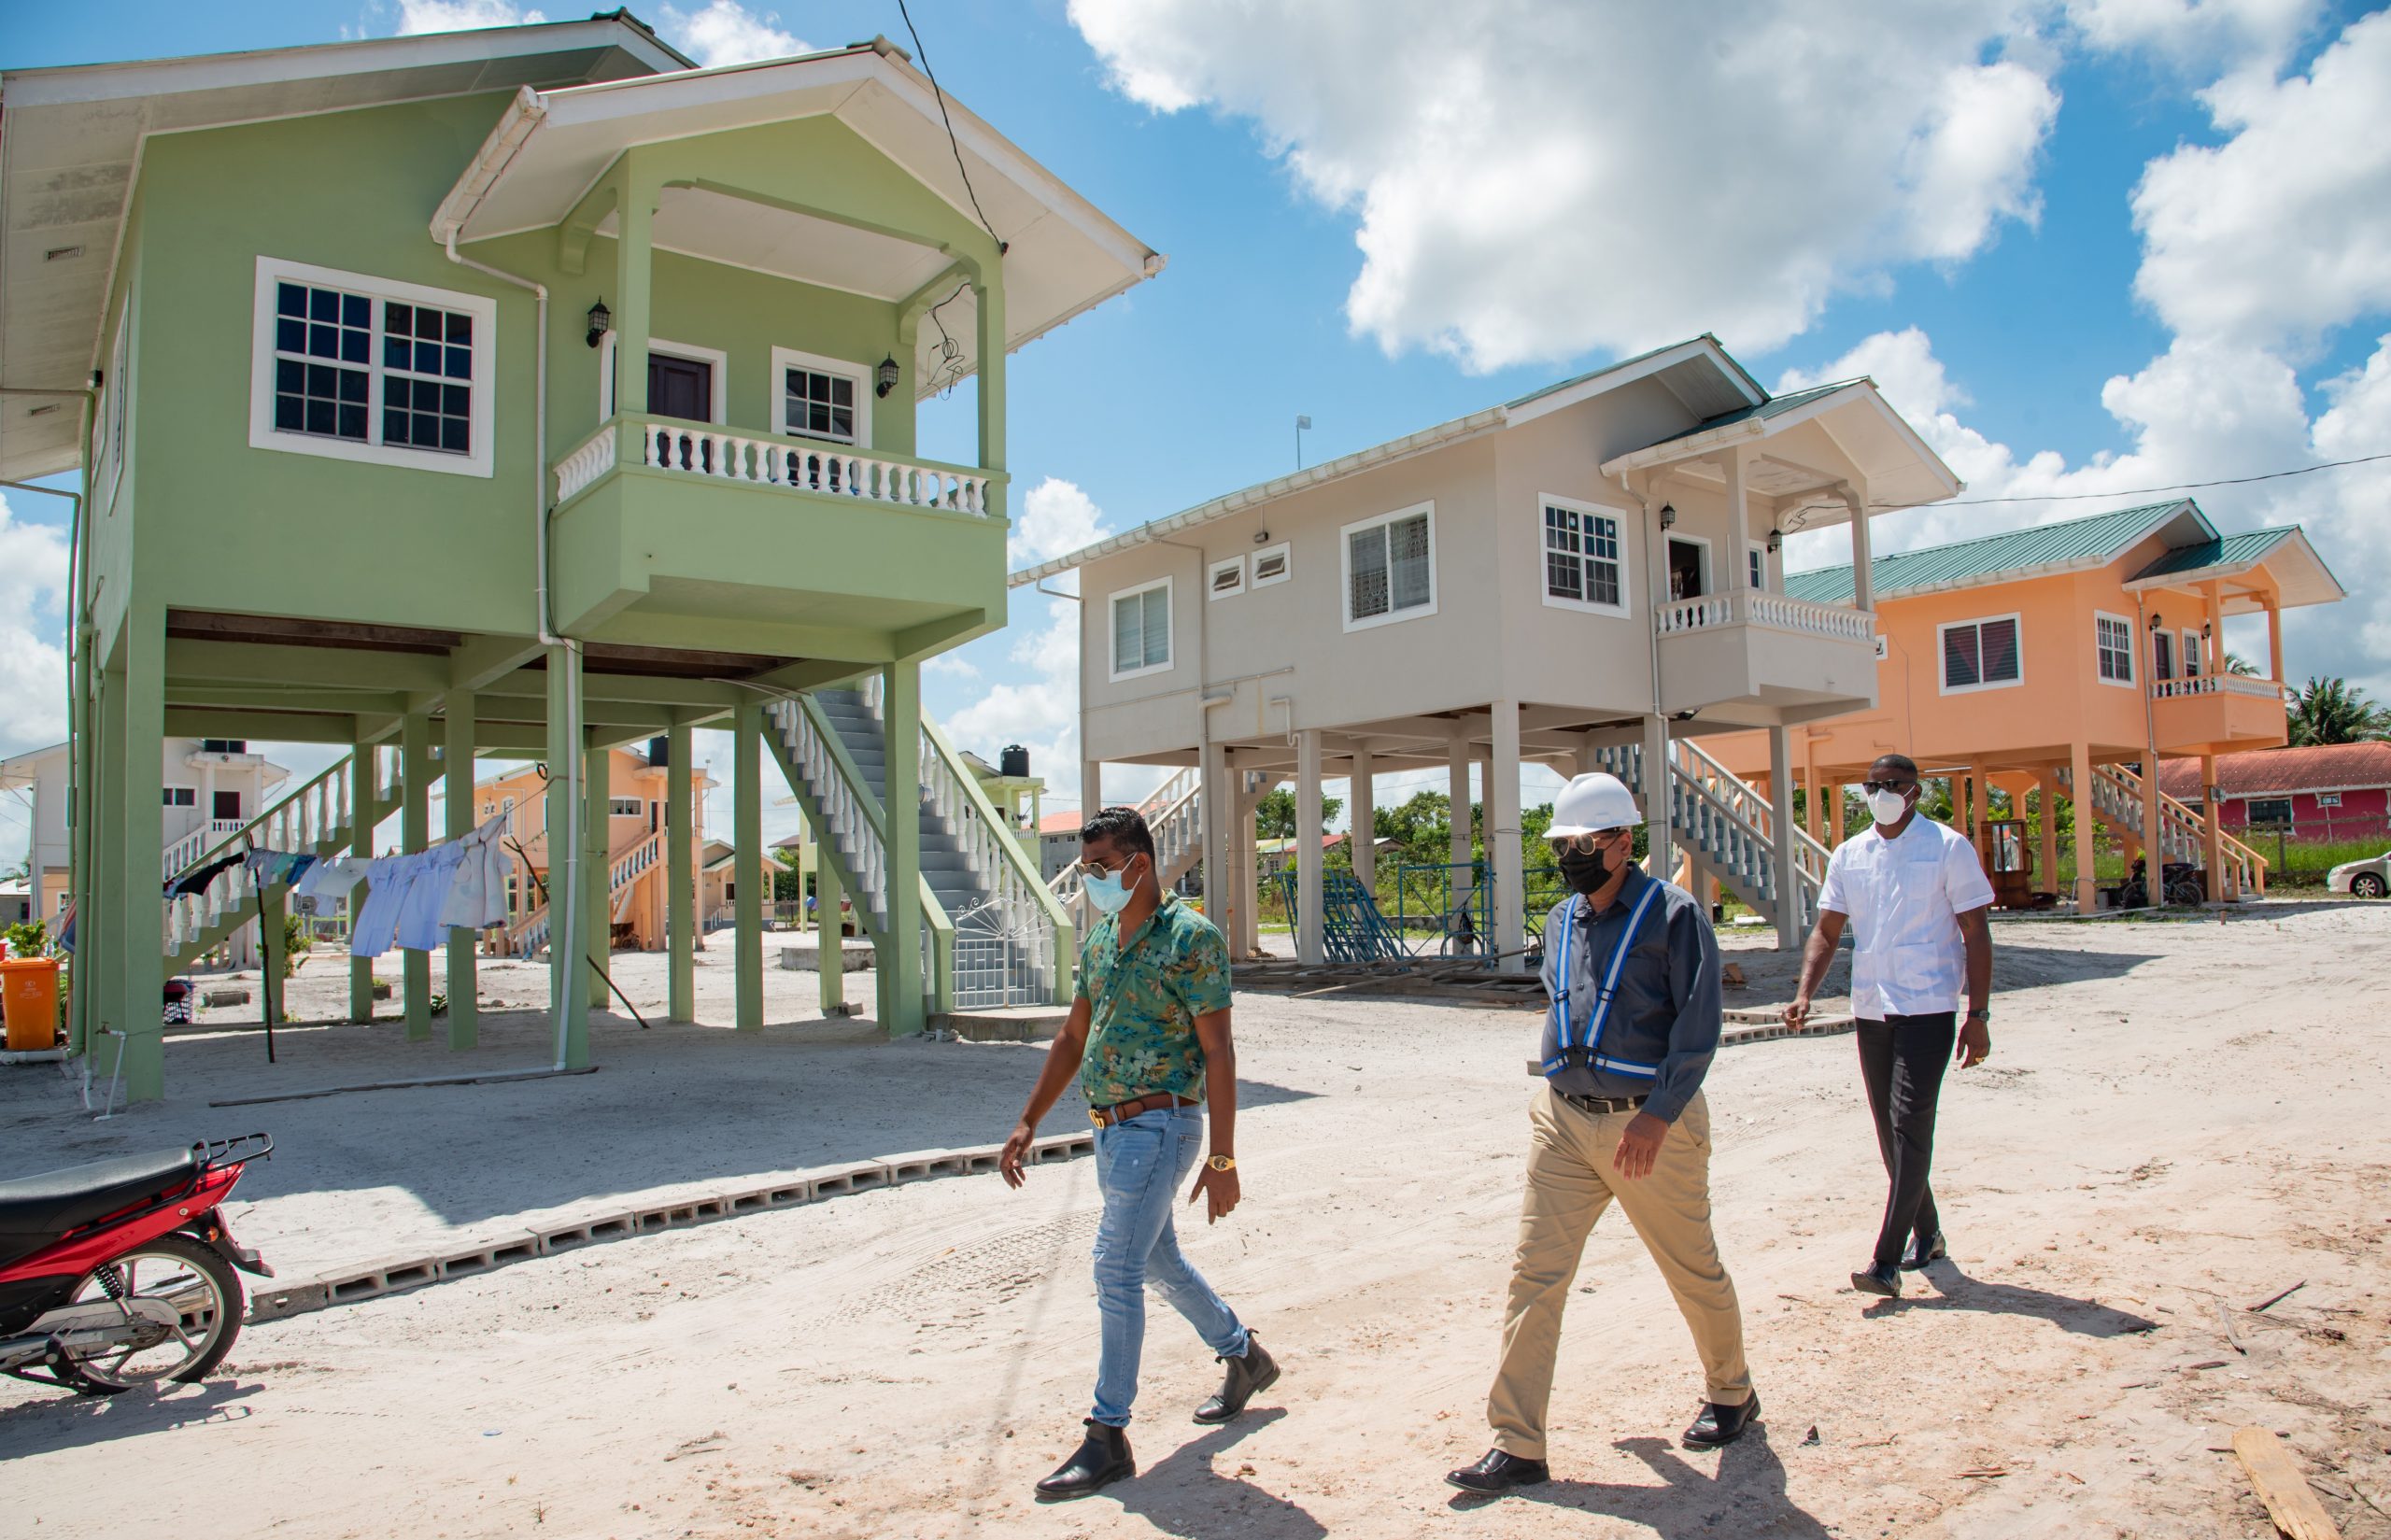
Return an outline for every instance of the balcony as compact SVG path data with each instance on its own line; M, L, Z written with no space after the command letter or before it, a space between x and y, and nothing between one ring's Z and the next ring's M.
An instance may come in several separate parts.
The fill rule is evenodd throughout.
M1671 713L1734 704L1746 711L1719 713L1723 720L1747 715L1754 725L1790 724L1874 705L1876 686L1875 617L1868 612L1748 589L1670 602L1661 608L1657 622L1662 707Z
M2153 682L2149 690L2155 744L2163 753L2176 755L2228 753L2247 749L2279 746L2287 741L2284 686L2278 682L2238 674L2211 674L2194 677Z
M909 651L1002 623L1007 522L998 513L1003 473L646 414L617 415L552 466L558 617L575 634L659 645L726 645L697 633L722 621L787 628L737 643L758 650L841 657L837 641Z

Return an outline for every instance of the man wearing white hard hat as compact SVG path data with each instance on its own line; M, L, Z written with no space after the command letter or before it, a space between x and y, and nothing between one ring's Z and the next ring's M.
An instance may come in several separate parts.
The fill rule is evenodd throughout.
M1662 1271L1692 1334L1705 1379L1705 1399L1683 1440L1696 1448L1715 1448L1736 1440L1760 1412L1744 1353L1738 1300L1712 1236L1707 1176L1710 1127L1701 1084L1721 1036L1720 957L1707 916L1688 892L1638 871L1632 861L1634 830L1646 822L1630 791L1613 775L1578 775L1559 795L1548 836L1571 893L1552 910L1543 931L1543 977L1550 1001L1537 1063L1545 1082L1533 1097L1526 1188L1495 1382L1487 1405L1495 1447L1478 1463L1448 1474L1450 1485L1485 1496L1548 1480L1547 1416L1563 1311L1587 1237L1606 1207L1616 1199Z

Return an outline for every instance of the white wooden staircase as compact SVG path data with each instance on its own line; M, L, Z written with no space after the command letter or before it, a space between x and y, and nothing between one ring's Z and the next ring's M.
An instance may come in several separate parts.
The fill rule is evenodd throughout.
M2100 826L2138 846L2143 839L2143 792L2141 775L2124 764L2093 766L2089 805ZM2162 792L2159 798L2162 861L2186 863L2205 868L2207 823L2203 812ZM2242 841L2220 830L2219 841L2224 863L2234 892L2245 899L2264 896L2268 860ZM2074 797L2072 770L2061 766L2057 779Z
M359 810L352 806L351 756L344 756L328 769L275 801L253 819L227 829L218 826L184 837L166 849L164 881L170 886L186 875L227 856L257 848L329 856L348 852ZM244 864L218 872L200 892L164 897L163 941L170 970L183 969L210 953L263 912L262 893ZM400 798L397 754L378 746L367 751L373 756L372 804L361 811L365 827L371 828L396 811Z

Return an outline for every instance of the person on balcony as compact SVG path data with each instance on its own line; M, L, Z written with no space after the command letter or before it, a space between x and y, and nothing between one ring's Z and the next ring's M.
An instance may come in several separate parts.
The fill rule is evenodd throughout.
M1853 1288L1865 1294L1899 1298L1902 1270L1921 1270L1948 1252L1929 1181L1939 1094L1946 1064L1956 1056L1962 1069L1982 1062L1990 1053L1988 1003L1992 965L1988 912L1996 897L1972 842L1958 831L1917 814L1920 784L1914 760L1889 753L1875 759L1863 784L1875 827L1833 850L1819 895L1818 923L1807 941L1795 997L1784 1013L1788 1025L1802 1026L1848 921L1854 929L1851 995L1861 1069L1889 1189L1870 1266L1850 1276ZM1957 1014L1963 989L1969 1009L1963 1022Z
M1477 1463L1447 1474L1450 1485L1487 1497L1548 1480L1547 1417L1563 1311L1586 1240L1602 1211L1615 1198L1661 1270L1692 1334L1706 1382L1705 1399L1682 1438L1695 1448L1718 1448L1738 1439L1761 1410L1746 1361L1737 1296L1714 1242L1708 1188L1709 1122L1701 1086L1721 1034L1721 959L1707 916L1690 894L1633 866L1634 830L1646 822L1625 784L1607 773L1577 776L1560 792L1548 835L1570 893L1546 920L1543 978L1550 1001L1538 1061L1546 1082L1531 1102L1526 1186L1496 1375L1487 1409L1495 1447Z
M1094 1254L1101 1328L1094 1406L1081 1448L1035 1488L1041 1501L1081 1497L1137 1472L1126 1432L1137 1390L1149 1284L1185 1318L1226 1367L1223 1385L1193 1414L1199 1424L1226 1423L1280 1376L1278 1364L1180 1251L1171 1213L1179 1182L1196 1166L1210 1103L1210 1151L1188 1199L1206 1202L1209 1222L1229 1215L1241 1197L1235 1147L1236 1081L1226 943L1214 925L1161 886L1153 835L1137 810L1117 806L1099 811L1082 829L1082 891L1104 917L1094 926L1081 955L1076 997L999 1160L1004 1180L1019 1189L1039 1123L1076 1074L1095 1125L1097 1180L1103 1205Z

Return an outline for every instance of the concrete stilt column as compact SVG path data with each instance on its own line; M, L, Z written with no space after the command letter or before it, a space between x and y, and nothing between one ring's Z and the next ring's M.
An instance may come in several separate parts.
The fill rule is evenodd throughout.
M762 704L750 702L734 710L734 940L735 1027L742 1031L757 1031L764 1025L763 976L764 923L768 880L762 848L761 809ZM888 719L892 750L902 720L892 713ZM900 804L896 795L901 784L892 776L888 783L892 811Z
M1779 948L1789 950L1801 946L1806 927L1804 895L1795 856L1794 823L1791 807L1792 780L1790 734L1783 726L1767 728L1771 765L1770 792L1772 816L1774 885L1776 895L1776 930Z
M1234 825L1235 799L1223 745L1209 741L1199 745L1198 762L1202 879L1205 913L1226 939L1235 936L1239 907L1250 900L1240 898L1231 863L1231 831Z
M666 819L666 927L668 942L668 1021L687 1023L695 1020L694 956L699 923L697 912L697 826L695 805L692 731L686 725L672 727L668 737Z
M613 905L610 881L613 851L611 778L614 751L591 742L585 748L582 864L585 924L582 934L588 968L588 999L593 1007L601 1010L611 1009L614 1000L608 984L613 934Z
M1676 859L1669 815L1671 776L1666 720L1658 715L1645 717L1642 750L1644 784L1639 789L1647 820L1648 841L1647 874L1667 880L1675 870Z
M843 886L837 869L829 857L828 829L827 824L816 821L812 827L817 854L815 879L817 961L821 1009L828 1015L844 1006L843 974Z
M1521 823L1521 737L1519 702L1507 699L1492 703L1490 765L1484 793L1487 845L1493 886L1495 950L1504 955L1496 965L1503 973L1524 971L1524 879Z
M430 843L429 791L433 773L431 751L431 723L427 714L409 712L401 717L402 799L402 851L411 855L424 852ZM404 1032L408 1041L430 1040L432 1029L430 954L403 948L400 952L404 1010Z
M2059 893L2056 872L2058 864L2058 823L2057 811L2059 796L2056 770L2046 767L2037 770L2038 820L2040 841L2037 890Z
M1240 897L1243 903L1241 934L1237 940L1236 955L1252 957L1260 954L1260 875L1258 866L1258 795L1242 798L1235 827L1238 848L1233 857L1238 872Z
M567 838L579 819L587 756L580 727L583 686L580 653L570 646L550 647L545 657L548 781L541 824L549 863L545 880L548 897L550 984L556 1049L566 1068L587 1067L590 971L581 960L591 932L588 914L573 897L587 858L580 841Z
M920 704L918 662L898 662L884 669L884 717L886 725L887 908L888 945L881 949L877 971L879 1017L891 1036L919 1034L927 1025L924 994L924 920L920 894Z
M1375 892L1376 870L1375 828L1375 791L1372 756L1365 750L1353 753L1348 797L1351 862L1355 876L1365 888Z
M2206 895L2211 902L2221 902L2228 897L2219 821L2220 806L2214 795L2216 780L2215 756L2203 754L2200 757L2201 802L2203 820L2203 863L2206 879Z
M286 884L262 888L259 897L260 916L258 926L262 939L259 964L263 1019L285 1024L289 1019L286 1002L286 973L290 961L284 943L286 918L289 912L289 890Z
M476 705L473 692L455 691L446 699L442 757L446 838L459 841L473 831L478 812L474 786ZM448 1045L451 1050L470 1049L477 1045L477 950L481 934L476 929L450 929L446 935L446 992L448 998ZM480 859L479 850L468 858Z
M1456 721L1448 726L1448 758L1450 815L1449 863L1450 867L1446 921L1449 934L1462 913L1470 909L1474 885L1470 776L1471 753L1465 726Z
M1321 841L1322 776L1320 732L1315 728L1305 728L1297 733L1297 778L1295 842L1296 886L1295 937L1297 960L1310 965L1324 962L1323 859Z
M2092 914L2098 908L2097 873L2095 869L2097 827L2092 809L2091 768L2088 745L2080 742L2072 745L2071 776L2071 848L2074 862L2074 903L2078 913Z
M1081 820L1082 824L1103 806L1101 782L1101 762L1092 759L1082 760L1081 784L1082 789Z
M359 740L353 742L350 768L350 856L361 860L372 855L375 821L375 799L379 792L377 768L380 753L378 746ZM374 1013L372 959L351 955L349 962L348 1020L361 1024L370 1022ZM352 928L369 890L363 883L352 886L347 899L347 914Z
M2148 907L2161 907L2165 902L2164 881L2165 848L2162 837L2159 764L2155 756L2144 758L2141 779L2143 846L2145 861L2145 902Z
M163 608L138 603L130 609L118 648L114 693L121 713L114 723L116 784L120 795L120 874L108 905L119 940L108 954L108 967L120 976L120 994L112 1007L113 1024L124 1032L123 1073L127 1097L133 1101L161 1100L164 1093L163 990L167 969L163 952L160 855L163 847L162 745L165 707ZM113 1072L114 1046L103 1040L99 1052Z

